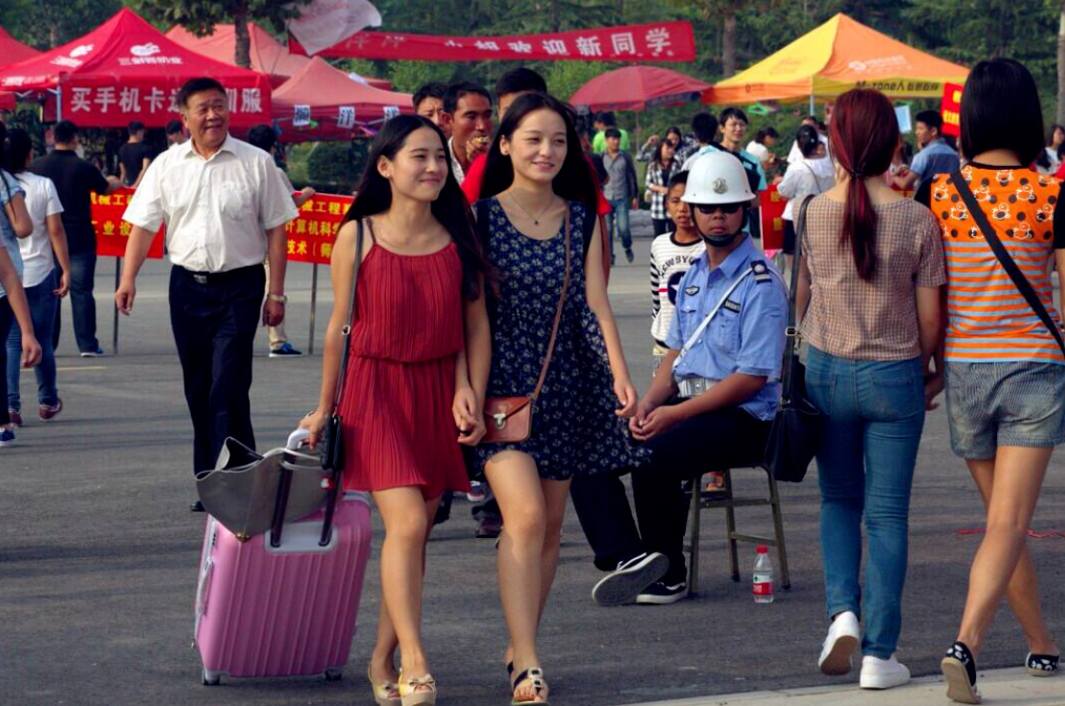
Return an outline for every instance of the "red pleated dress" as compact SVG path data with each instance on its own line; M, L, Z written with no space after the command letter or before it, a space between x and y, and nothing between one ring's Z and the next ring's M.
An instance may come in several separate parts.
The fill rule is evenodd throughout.
M340 404L345 452L344 489L370 491L419 485L426 500L437 497L448 490L468 491L469 484L452 411L455 383L456 356L464 347L462 263L453 242L438 252L419 256L398 255L376 243L364 259L357 280L357 317L350 340L351 349L344 394Z

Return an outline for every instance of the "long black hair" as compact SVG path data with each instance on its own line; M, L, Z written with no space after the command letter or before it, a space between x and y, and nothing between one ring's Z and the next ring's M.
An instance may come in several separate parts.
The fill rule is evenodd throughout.
M565 125L567 141L567 152L561 168L552 183L554 193L565 200L581 202L590 214L596 213L598 194L575 127L575 113L570 107L548 94L525 94L518 98L509 108L499 128L498 133L489 151L480 195L482 199L492 197L506 190L512 185L514 177L513 165L510 156L501 154L500 144L502 138L512 139L514 132L528 115L539 110L549 110L561 116Z
M393 160L406 143L410 135L420 129L431 129L438 135L442 148L447 150L447 140L437 126L423 116L403 115L392 118L384 124L371 145L366 166L356 191L357 194L342 223L388 212L392 204L392 185L378 171L378 163L382 157ZM447 175L438 198L431 205L431 213L449 233L456 244L463 266L463 295L469 299L475 299L481 295L480 278L489 276L490 268L476 236L471 210L451 169L450 159L447 159Z
M4 144L4 158L6 167L14 174L19 174L27 170L26 162L33 149L33 144L28 132L17 128L7 132L7 138Z

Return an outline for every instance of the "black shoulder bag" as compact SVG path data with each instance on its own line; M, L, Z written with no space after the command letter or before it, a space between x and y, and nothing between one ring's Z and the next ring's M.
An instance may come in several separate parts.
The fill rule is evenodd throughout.
M350 339L356 313L356 298L358 275L361 267L363 248L363 223L360 218L357 223L356 246L348 317L347 323L342 330L343 351L334 396L333 409L322 435L322 468L332 472L332 485L325 509L326 518L325 527L331 527L331 521L342 480L344 461L342 437L342 418L339 411L350 353ZM327 535L323 534L322 543L327 543L328 539Z
M772 426L766 452L766 462L777 481L801 482L818 449L822 435L823 418L820 412L807 398L805 387L805 370L797 354L796 346L798 338L796 302L797 287L802 253L802 239L806 226L806 215L810 202L815 197L809 196L801 204L796 221L796 255L791 276L789 312L782 377L782 395Z
M1009 276L1030 307L1051 333L1065 355L1065 342L1059 327L1050 315L1024 274L1017 265L991 225L960 171L954 171L950 178L972 217L982 232L986 241Z

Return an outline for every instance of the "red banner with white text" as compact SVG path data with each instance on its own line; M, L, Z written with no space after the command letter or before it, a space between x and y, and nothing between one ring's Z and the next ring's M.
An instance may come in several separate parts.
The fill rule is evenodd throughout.
M560 60L601 61L688 62L696 59L694 34L690 22L671 22L588 29L546 34L507 36L461 37L362 31L318 54L323 57L392 60L458 61L508 60L527 61L556 61ZM306 53L291 35L289 41L290 50L296 53Z
M91 212L93 225L96 233L97 251L98 256L124 257L129 236L133 225L121 219L135 190L128 188L122 188L110 194L103 195L91 193ZM164 254L164 238L165 226L163 226L154 240L148 254L148 258L161 259Z
M287 260L292 261L328 265L339 227L352 201L352 197L326 194L317 194L300 207L298 217L286 224L287 246ZM98 256L124 257L129 235L133 226L121 218L135 190L128 188L123 188L109 195L92 194L92 219L97 238L97 252ZM165 225L157 235L148 254L148 258L159 259L164 256Z
M964 88L961 84L945 83L941 106L941 112L943 123L941 131L943 135L960 136L960 115L961 99Z

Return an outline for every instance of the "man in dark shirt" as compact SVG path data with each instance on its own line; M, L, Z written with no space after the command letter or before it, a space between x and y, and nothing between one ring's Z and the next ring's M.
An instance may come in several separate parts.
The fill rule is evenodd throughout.
M118 152L120 171L119 179L125 185L134 188L138 188L141 176L151 161L151 149L143 142L146 130L144 123L138 121L134 121L129 124L128 130L129 134L128 142L121 147Z
M29 171L53 180L64 211L61 217L67 236L71 269L70 276L70 291L76 341L82 357L95 357L103 354L96 336L96 308L93 292L96 258L96 238L91 215L91 192L107 194L123 186L115 177L106 178L96 167L79 157L75 151L78 146L77 127L73 122L63 120L54 126L55 149L51 153L32 162ZM58 346L60 327L60 308L57 307L53 341Z

